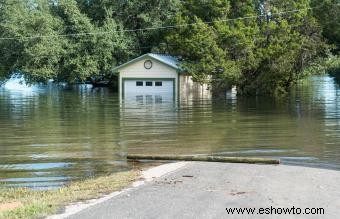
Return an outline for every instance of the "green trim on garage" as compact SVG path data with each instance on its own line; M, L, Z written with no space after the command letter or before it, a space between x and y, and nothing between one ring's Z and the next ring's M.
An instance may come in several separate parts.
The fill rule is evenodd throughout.
M134 78L124 77L126 78L121 78L122 80L121 87L122 85L121 93L122 91L121 98L124 99L125 91L125 85L124 85L126 80L140 80L147 81L145 80L160 81L172 81L173 83L173 97L175 101L176 99L176 78ZM179 75L178 78L179 80ZM179 88L179 83L178 86Z

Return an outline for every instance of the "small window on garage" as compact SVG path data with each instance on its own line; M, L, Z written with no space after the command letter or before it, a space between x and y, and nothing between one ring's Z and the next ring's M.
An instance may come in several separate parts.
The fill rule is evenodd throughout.
M155 82L155 86L162 86L162 82Z
M143 82L141 81L137 81L136 84L136 86L143 86Z
M153 83L148 81L146 82L146 86L153 86Z

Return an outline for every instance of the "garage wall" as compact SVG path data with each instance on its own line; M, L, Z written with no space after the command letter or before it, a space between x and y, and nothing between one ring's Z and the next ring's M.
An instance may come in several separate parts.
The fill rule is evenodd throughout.
M180 75L180 83L179 87L180 91L181 99L206 98L210 98L211 96L211 92L207 84L202 85L192 80L192 76L188 75L182 75L184 74Z
M119 87L119 92L122 96L122 78L175 78L176 83L175 84L176 97L177 99L178 82L178 74L176 70L176 69L170 67L156 60L148 58L146 58L126 66L121 69L120 68ZM154 63L152 68L148 70L144 68L144 63L146 60L150 60Z

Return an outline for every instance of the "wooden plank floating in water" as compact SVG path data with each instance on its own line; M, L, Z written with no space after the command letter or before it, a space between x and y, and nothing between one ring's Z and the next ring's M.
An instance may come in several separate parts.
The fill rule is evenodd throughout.
M235 163L239 163L258 164L280 164L280 160L278 159L264 158L242 157L233 157L211 156L196 156L168 155L127 155L127 159L136 160L163 160L184 161L195 161L212 162L216 162Z

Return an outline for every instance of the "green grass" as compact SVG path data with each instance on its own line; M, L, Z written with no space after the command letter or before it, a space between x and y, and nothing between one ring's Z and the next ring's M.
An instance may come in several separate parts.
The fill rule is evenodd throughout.
M40 218L55 213L67 205L76 202L97 198L115 191L118 191L128 186L139 177L138 171L128 171L126 172L116 173L112 175L95 178L71 183L70 185L63 187L57 190L45 191L35 191L24 188L0 188L0 204L19 202L23 204L23 206L18 208L0 213L0 219L19 219L23 218L27 219L34 218Z

